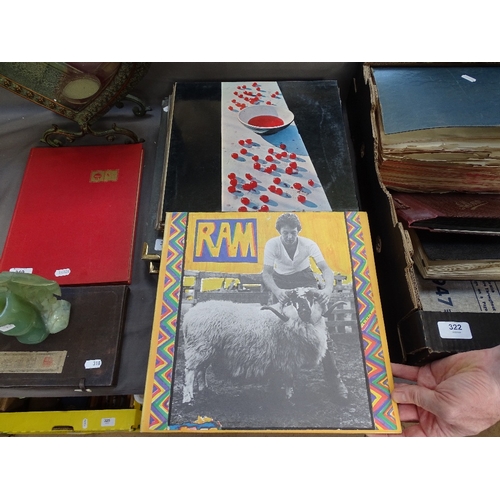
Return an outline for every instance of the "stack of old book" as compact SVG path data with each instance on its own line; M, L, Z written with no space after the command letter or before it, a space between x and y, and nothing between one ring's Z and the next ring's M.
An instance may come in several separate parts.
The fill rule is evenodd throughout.
M424 278L441 279L500 279L500 67L458 66L375 66L368 68L366 76L377 98L373 104L372 124L374 131L379 179L392 196L397 216L409 231L414 252L413 257L416 266Z

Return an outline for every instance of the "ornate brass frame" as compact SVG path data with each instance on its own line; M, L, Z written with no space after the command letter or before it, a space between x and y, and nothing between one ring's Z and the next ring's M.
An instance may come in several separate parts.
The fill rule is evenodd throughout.
M147 107L137 98L129 95L129 91L136 85L148 70L150 63L119 63L118 68L112 76L93 97L84 100L79 104L73 105L47 95L43 88L48 85L53 87L54 93L59 82L44 82L40 84L41 79L36 77L43 67L52 63L0 63L0 86L36 104L54 112L77 123L80 129L76 132L64 129L56 125L52 125L43 135L41 140L51 146L61 146L62 142L56 137L64 137L68 142L72 142L77 138L89 134L100 137L105 137L109 141L113 141L117 135L125 135L134 142L143 142L138 136L130 130L112 125L111 129L99 131L94 129L92 125L115 105L119 107L123 107L123 101L128 100L137 104L133 109L135 116L141 116L151 109ZM16 79L11 76L22 75Z

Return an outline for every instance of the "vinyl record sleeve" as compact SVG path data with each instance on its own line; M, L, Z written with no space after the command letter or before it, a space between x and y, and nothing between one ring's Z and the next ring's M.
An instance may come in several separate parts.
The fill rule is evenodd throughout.
M48 336L43 342L33 345L21 344L16 338L0 334L0 387L71 387L82 391L94 387L106 387L114 385L119 368L120 350L128 289L128 285L100 285L89 286L61 287L61 298L70 302L71 307L69 323L66 329Z
M352 161L338 84L333 80L310 81L252 82L279 87L279 98L271 100L287 106L294 115L294 122L290 127L273 135L258 136L247 129L236 132L230 125L238 122L235 104L230 101L231 96L243 103L252 104L230 93L229 88L241 86L244 82L179 82L175 84L169 107L170 118L167 134L163 195L159 203L158 218L162 226L165 212L184 211L235 211L240 205L239 197L245 196L250 199L249 211L261 208L264 203L258 198L264 194L271 203L265 202L270 211L291 210L286 207L279 209L277 201L292 203L292 197L302 194L307 201L295 203L293 210L319 210L308 202L310 194L323 189L332 210L359 210L358 190L354 165ZM285 173L286 166L293 160L289 158L268 162L265 158L271 146L278 152L283 141L288 143L290 152L298 153L298 172L292 177ZM227 197L227 176L230 172L238 175L238 191L230 207L222 200ZM268 190L277 176L289 185L279 197ZM312 163L315 174L312 188L307 182L311 180L303 166L302 152ZM252 175L258 183L258 188L248 193L241 186L246 180L245 174ZM296 131L303 143L299 150L293 150L292 130ZM242 147L235 139L253 139L251 144L246 143L247 154L241 154ZM255 170L252 158L257 155L261 158L262 171ZM277 168L273 175L264 172L264 167L276 162ZM259 105L265 108L268 97L263 94ZM294 183L303 184L303 191L292 188ZM230 154L239 151L238 161L232 159ZM247 82L253 92L257 92L251 81ZM228 106L234 107L233 111L228 110Z
M57 282L61 285L72 285L114 283L130 283L131 277L133 249L143 155L142 144L123 145L67 147L61 148L32 148L29 157L0 263L0 270L32 273Z
M295 328L308 330L309 326L302 325L293 309L283 307L284 316L278 320L268 306L277 307L262 280L265 243L278 235L275 225L280 213L167 213L141 425L141 432L167 432L208 430L232 433L244 432L305 433L396 433L401 431L397 407L390 398L392 379L366 212L297 212L302 228L299 235L315 242L335 278L328 311L313 327L328 338L328 348L309 367L303 366L296 372L291 396L277 366L289 367L296 353L313 352L306 346L296 350L289 342L302 341ZM347 398L339 397L338 389L332 391L330 373L326 369L325 358L333 355L339 375L347 390ZM191 319L201 312L201 324L211 324L209 318L213 317L216 325L229 319L229 328L207 326L203 334L197 335L194 329L182 327L188 314ZM196 344L200 339L213 355L197 366L199 373L186 368L196 365L194 358L205 350ZM247 313L251 318L243 336L230 334L238 329ZM270 321L274 332L263 338L264 327L259 321ZM194 375L198 383L194 383L192 398L186 397L186 388ZM289 337L281 337L282 321L290 329ZM317 273L316 262L310 260L310 267ZM219 373L221 368L228 368L225 376ZM285 351L292 357L283 361ZM223 342L212 340L213 333ZM311 311L317 306L312 300ZM229 308L222 314L219 308Z

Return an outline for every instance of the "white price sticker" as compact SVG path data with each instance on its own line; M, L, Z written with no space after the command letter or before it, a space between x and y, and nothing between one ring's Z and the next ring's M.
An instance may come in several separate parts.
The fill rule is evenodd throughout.
M56 277L68 276L71 272L72 271L68 268L66 268L64 269L56 270L54 274L55 274Z
M472 335L470 327L468 323L466 322L438 321L437 324L439 332L441 338L446 339L472 339Z
M116 422L116 420L113 416L112 418L102 418L101 421L101 427L114 427Z
M12 272L22 273L31 274L33 273L33 268L10 268L9 271Z
M466 74L460 76L462 77L462 78L472 83L476 82L476 79L475 78L470 76Z
M163 246L163 239L156 239L155 242L154 250L157 251L161 251Z
M0 326L0 332L4 333L9 331L15 328L16 325L12 324L6 324L8 325Z
M102 360L100 359L95 359L93 360L87 360L85 363L85 369L93 369L100 368L102 365Z

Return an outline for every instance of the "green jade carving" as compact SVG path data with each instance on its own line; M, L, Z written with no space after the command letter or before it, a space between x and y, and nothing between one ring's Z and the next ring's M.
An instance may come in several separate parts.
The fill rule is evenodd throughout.
M57 333L65 329L69 322L70 310L71 306L69 302L58 298L61 294L60 286L56 282L31 274L8 272L0 272L0 333L9 336L15 336L20 343L27 344L37 344L43 341L51 334Z

